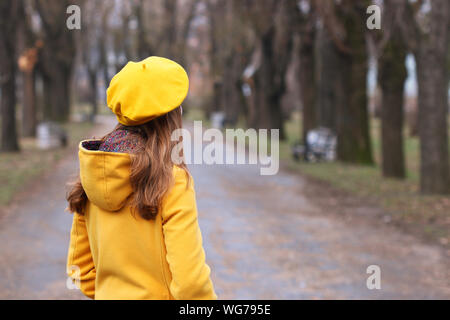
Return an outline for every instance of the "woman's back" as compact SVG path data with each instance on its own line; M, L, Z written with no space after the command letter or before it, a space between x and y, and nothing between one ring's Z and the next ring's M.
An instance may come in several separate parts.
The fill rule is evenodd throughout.
M80 178L74 185L68 195L69 209L74 215L68 258L68 273L86 295L96 299L216 299L210 276L210 270L206 263L198 221L194 185L183 160L182 149L182 141L172 141L172 133L182 127L181 104L188 92L189 82L186 72L180 65L168 59L157 57L150 57L139 62L130 62L112 79L107 91L107 106L115 113L119 123L115 130L102 139L82 141L79 146ZM175 160L173 150L178 150Z
M79 148L81 182L89 200L86 205L85 216L75 214L72 232L72 240L69 252L68 266L77 265L81 270L81 289L86 295L100 299L210 299L216 297L209 277L210 269L204 262L205 258L197 222L197 213L192 178L189 186L185 170L173 166L174 185L165 198L161 206L160 213L152 220L144 219L127 205L127 201L133 191L129 183L130 154L120 152L107 152L99 149L110 150L114 145L117 150L135 150L138 146L133 146L132 139L125 143L117 144L115 139L105 139L103 143L99 140L82 141ZM110 136L123 138L130 133L114 133Z

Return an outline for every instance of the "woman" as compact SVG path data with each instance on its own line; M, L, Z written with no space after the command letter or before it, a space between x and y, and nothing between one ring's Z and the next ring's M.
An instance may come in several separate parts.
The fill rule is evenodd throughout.
M183 68L172 60L156 57L150 57L140 62L130 62L113 78L107 91L107 106L116 114L119 124L112 132L99 140L84 140L79 145L80 177L68 194L69 210L74 213L68 257L68 274L87 297L98 299L217 299L210 277L210 270L206 263L198 221L193 181L184 163L173 165L179 161L171 158L172 149L179 141L171 141L171 133L182 126L180 105L188 93L188 78Z

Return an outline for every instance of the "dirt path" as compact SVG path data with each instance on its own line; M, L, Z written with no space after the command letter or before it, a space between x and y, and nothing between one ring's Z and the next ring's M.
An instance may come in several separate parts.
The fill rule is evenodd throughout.
M339 215L324 215L317 205L304 196L305 180L300 177L283 172L275 176L260 176L257 166L190 166L195 180L200 221L206 251L217 293L221 299L293 299L330 298L334 299L353 298L450 298L449 262L440 248L423 244L416 239L387 226L375 227L368 223L350 223L338 219ZM66 289L65 264L72 215L65 213L64 182L78 169L76 153L62 161L50 172L15 201L15 206L1 222L0 229L0 298L77 299L82 297L79 292ZM370 265L378 265L381 269L381 290L368 290L366 286L366 268ZM112 127L109 123L99 128L99 134Z
M391 227L385 226L375 228L369 223L350 224L338 219L338 215L323 214L317 206L304 197L305 181L300 177L281 172L276 176L259 176L257 168L250 166L194 166L191 170L195 179L201 223L207 254L218 294L224 299L387 299L450 298L450 265L441 248L425 245ZM366 284L367 277L366 270L369 265L378 265L381 269L381 290L368 290Z

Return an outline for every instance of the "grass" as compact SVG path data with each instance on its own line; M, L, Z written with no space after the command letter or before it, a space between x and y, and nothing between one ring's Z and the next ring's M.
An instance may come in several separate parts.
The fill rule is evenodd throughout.
M57 162L57 161L63 157L66 152L67 148L62 148L51 150L40 150L36 145L36 140L31 138L22 138L20 141L21 151L18 153L0 153L0 207L4 206L10 203L15 193L19 191L29 182L34 179ZM63 126L67 131L69 139L69 148L73 147L82 139L86 137L86 133L94 126L90 123L68 123Z
M375 200L391 217L393 222L409 230L416 232L430 240L437 241L444 245L450 245L450 196L440 196L422 195L419 191L419 177L420 159L419 142L417 137L410 137L405 134L405 152L407 177L403 180L382 177L380 166L381 158L380 123L377 119L371 119L371 133L375 163L374 166L355 165L336 162L312 163L296 162L291 158L290 149L292 143L300 139L301 126L300 115L296 114L286 123L287 141L280 144L280 158L287 163L289 167L305 175L328 183L334 187L354 195Z

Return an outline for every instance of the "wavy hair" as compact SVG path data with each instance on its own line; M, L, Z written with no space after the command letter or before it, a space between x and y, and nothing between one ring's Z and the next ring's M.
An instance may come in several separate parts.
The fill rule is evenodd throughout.
M141 217L147 220L150 220L155 218L161 205L163 198L173 184L173 169L174 163L171 156L173 150L183 138L178 141L172 141L171 136L173 131L182 127L181 108L177 108L172 111L164 115L138 126L125 126L119 123L114 130L121 129L129 130L132 134L137 136L139 142L135 152L130 153L130 182L133 192L128 203L132 209L138 211ZM79 176L67 194L66 198L69 204L67 210L83 215L88 198L82 186ZM176 165L184 170L189 181L190 177L185 162L183 161ZM178 149L178 155L183 156L182 149ZM109 133L102 138L102 142L108 137Z

